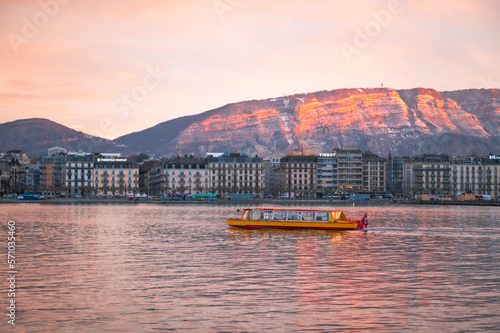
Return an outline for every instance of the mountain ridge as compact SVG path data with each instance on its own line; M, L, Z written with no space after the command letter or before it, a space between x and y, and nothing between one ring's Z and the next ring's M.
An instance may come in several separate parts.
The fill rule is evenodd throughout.
M75 151L98 152L119 151L127 154L132 152L126 147L121 146L113 141L94 136L80 131L75 130L45 118L26 118L0 124L0 152L15 149L21 150L29 156L34 157L46 153L48 148L57 146L65 149L69 151Z
M266 157L305 149L314 152L327 151L336 146L354 146L384 155L390 152L402 155L411 155L427 152L450 152L454 154L487 153L498 146L499 120L497 114L500 110L497 106L498 91L494 89L468 89L441 93L435 89L419 88L396 90L389 88L348 88L310 93L303 93L282 97L233 103L204 113L207 117L198 120L169 135L176 138L164 144L161 149L148 152L159 156L174 155L176 147L184 148L182 153L202 154L211 151L241 151ZM453 98L466 101L464 105L478 105L475 109L482 107L481 115L488 114L493 116L481 118L473 112L474 108L462 108ZM148 134L148 129L128 137L129 141ZM127 141L120 137L114 141L127 145Z
M202 155L208 152L240 152L265 157L276 156L298 151L309 152L329 152L333 147L353 146L385 156L390 152L394 155L413 155L430 152L443 152L456 155L487 154L500 146L500 94L497 89L467 89L441 92L430 88L396 89L386 88L345 88L284 96L280 97L231 103L196 115L185 116L162 122L148 129L127 134L110 141L72 130L64 126L66 134L61 134L54 142L73 143L66 146L76 147L79 141L80 148L87 146L130 154L143 152L156 157L190 154ZM0 124L0 147L5 147L6 142L10 142L12 148L23 149L4 138L2 126L9 123ZM62 146L45 138L46 146Z

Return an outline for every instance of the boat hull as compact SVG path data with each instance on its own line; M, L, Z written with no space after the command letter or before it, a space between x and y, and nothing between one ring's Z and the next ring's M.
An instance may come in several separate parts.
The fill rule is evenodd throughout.
M357 223L345 222L307 222L277 221L256 221L246 220L232 219L228 219L227 224L232 227L235 227L245 229L259 229L264 228L285 229L294 230L303 229L326 230L357 230Z

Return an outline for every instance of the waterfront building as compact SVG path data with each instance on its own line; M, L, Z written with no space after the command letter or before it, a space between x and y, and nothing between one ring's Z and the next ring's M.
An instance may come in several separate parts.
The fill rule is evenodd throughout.
M10 167L7 161L0 161L0 195L4 195L7 194L7 191L10 187Z
M401 194L403 185L403 165L405 161L410 157L406 156L392 157L390 153L386 165L386 169L387 174L386 179L386 183L387 191L395 195Z
M280 197L287 196L287 188L288 190L287 182L287 178L285 174L284 170L280 164L277 165L271 164L271 168L270 168L268 176L266 175L269 179L269 192L272 196L276 197Z
M378 156L369 151L362 152L363 183L362 190L365 192L386 193L386 164L387 160Z
M168 192L166 177L163 166L164 161L163 159L156 162L150 169L148 173L147 178L149 192L148 192L151 196L155 196L157 197L162 196L166 196Z
M45 197L51 198L59 194L66 193L66 181L65 177L66 173L65 171L66 163L66 154L62 152L57 153L44 155L41 159L40 176L40 182L42 193Z
M172 158L163 163L162 164L163 171L162 182L164 181L165 190L162 195L168 195L169 192L180 193L186 193L190 195L205 193L210 193L210 171L207 159L194 157L190 157L178 157Z
M464 193L478 195L489 195L493 197L498 196L499 184L498 174L500 170L500 160L496 159L486 158L461 157L453 160L451 168L451 184L453 194Z
M99 157L95 159L94 166L94 195L98 197L126 197L130 193L137 194L139 183L139 168L134 162L126 158L114 157Z
M25 178L23 182L23 177L24 175L22 166L18 159L12 158L11 162L9 164L10 168L9 173L10 177L9 184L11 190L18 193L22 193L24 188L25 180Z
M279 188L276 190L281 197L285 196L290 198L297 197L312 198L316 196L317 186L317 156L313 154L293 153L281 158L280 167L274 170L275 174L275 182L279 181Z
M71 152L66 154L65 171L65 185L69 197L73 197L79 195L87 197L94 192L93 180L94 168L94 155L90 153L85 153Z
M158 195L152 193L152 185L155 189L159 187L155 182L150 179L151 174L152 170L157 169L159 173L159 169L160 161L158 160L147 160L140 164L139 171L139 190L141 194L154 195Z
M349 148L336 148L332 151L336 154L338 166L338 187L341 192L360 192L362 189L362 174L363 176L362 167L362 151L357 148Z
M264 188L263 192L265 196L271 194L271 176L272 168L273 168L271 160L264 160L263 163L263 172Z
M25 183L26 189L30 192L40 192L41 188L41 173L40 164L37 160L33 160L28 166L27 164L24 171L25 175Z
M482 158L481 162L483 166L483 194L489 195L493 198L499 198L500 194L500 156L496 154L496 156L488 158Z
M227 194L231 193L238 194L262 194L264 187L264 176L263 159L256 156L251 158L245 154L235 153L225 153L220 156L216 156L212 155L208 157L208 164L210 179L210 190L215 193L220 194Z
M338 189L338 166L336 157L335 153L320 153L317 157L317 168L316 183L318 195L322 197L335 193Z
M410 158L403 163L403 192L413 197L425 194L440 196L449 196L453 193L450 184L450 160L448 156L444 154L424 154L416 157Z

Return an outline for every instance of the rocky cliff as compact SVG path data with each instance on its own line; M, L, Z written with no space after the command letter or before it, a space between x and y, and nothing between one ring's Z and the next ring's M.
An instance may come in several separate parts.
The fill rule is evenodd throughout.
M466 90L441 93L432 89L395 90L386 88L345 89L293 95L284 97L235 103L195 116L181 118L163 123L153 128L118 138L115 142L158 156L176 155L179 147L182 155L192 153L199 155L209 152L244 152L250 155L268 156L281 155L295 151L314 152L329 152L332 148L350 146L372 151L385 156L390 152L394 155L412 155L428 152L441 152L458 155L475 153L486 154L491 151L498 151L500 122L499 93L495 90ZM138 143L148 139L155 143L144 147ZM174 122L180 123L173 127Z
M157 157L184 154L202 155L207 152L239 152L266 157L283 155L295 151L310 153L328 152L335 147L357 147L385 156L390 152L394 155L414 155L427 152L441 152L453 155L500 153L500 93L495 89L475 89L441 92L431 89L418 88L407 90L396 90L385 88L342 89L243 102L231 104L196 115L183 117L161 123L149 129L129 134L111 141L85 134L45 119L28 119L0 124L0 152L12 149L19 149L32 156L46 152L47 148L58 146L71 150L132 153L143 152Z

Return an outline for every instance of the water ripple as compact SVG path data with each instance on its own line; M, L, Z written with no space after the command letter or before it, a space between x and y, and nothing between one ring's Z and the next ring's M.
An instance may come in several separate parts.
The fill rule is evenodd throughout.
M18 227L19 277L16 301L19 305L17 329L28 332L90 332L94 331L127 332L171 331L184 332L237 332L288 331L292 332L375 331L389 332L470 331L500 331L500 288L498 208L488 207L422 207L404 206L345 208L347 217L357 218L368 212L370 227L364 231L333 232L325 231L241 230L226 227L225 218L235 214L235 208L226 206L96 205L32 205L2 205L0 215L4 221L14 219Z

